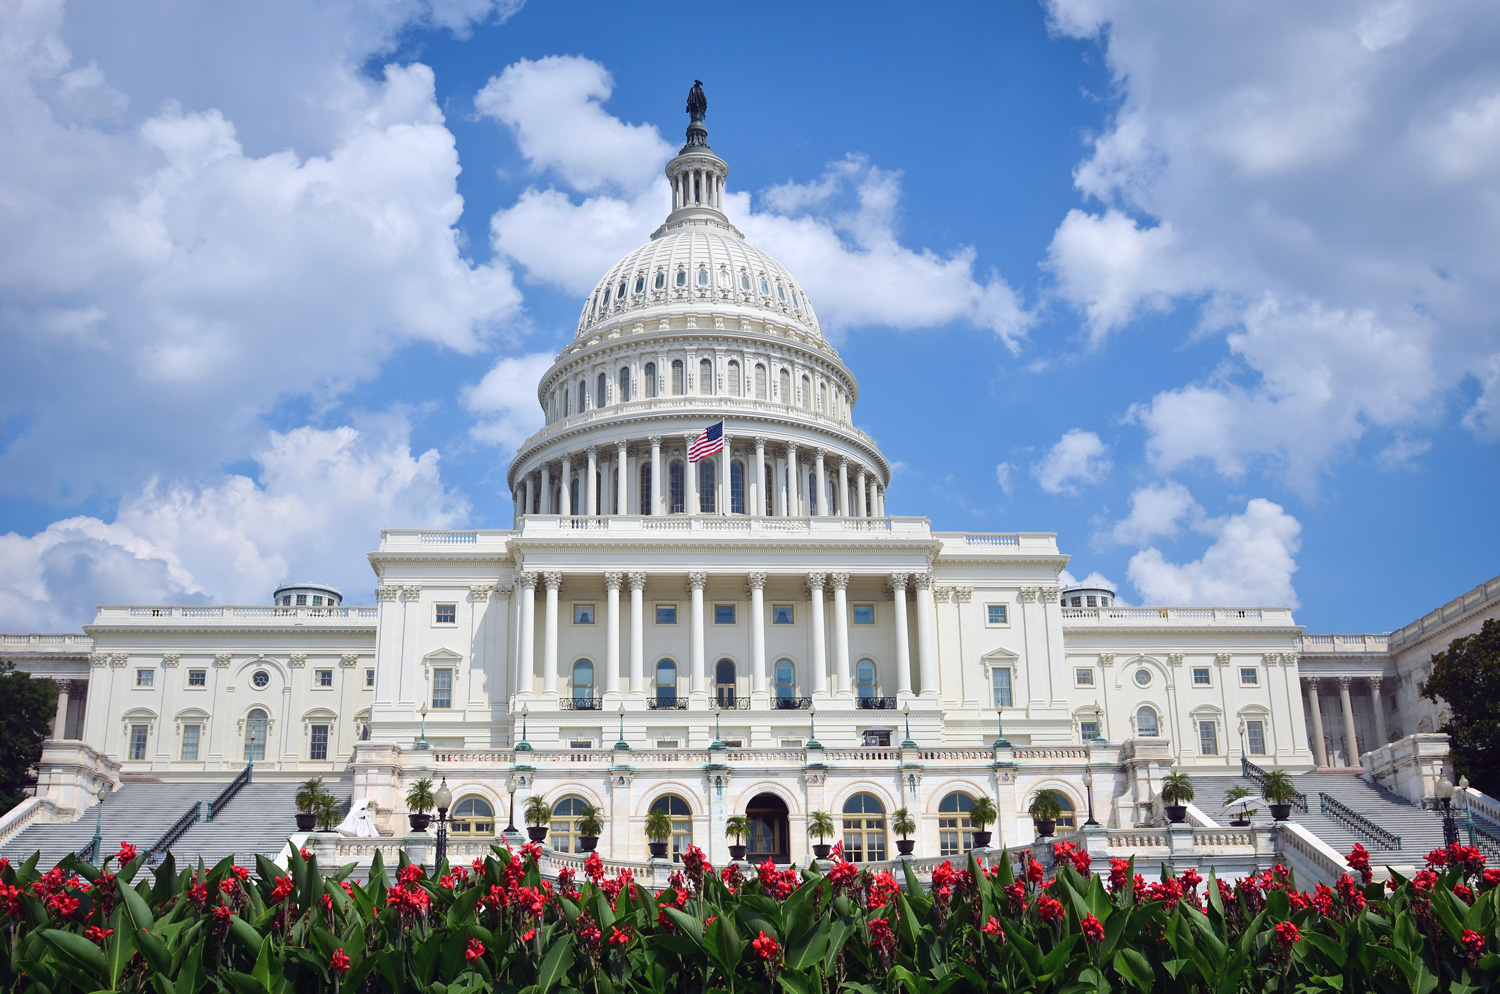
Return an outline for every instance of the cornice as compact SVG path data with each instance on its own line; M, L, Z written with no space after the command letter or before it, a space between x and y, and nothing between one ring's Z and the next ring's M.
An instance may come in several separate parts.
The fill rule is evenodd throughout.
M843 541L831 541L826 539L788 540L782 537L732 540L713 538L697 540L683 538L603 540L598 536L585 534L573 540L549 538L515 539L512 543L520 553L529 555L544 551L572 551L582 548L617 550L692 551L714 550L756 553L774 549L795 552L818 550L844 552L858 550L876 553L888 550L927 554L935 544L926 540L883 540L876 544L858 544L864 536L853 535Z
M1063 628L1065 634L1078 635L1096 632L1113 636L1124 634L1155 635L1189 635L1204 636L1230 633L1266 636L1271 635L1295 638L1303 632L1304 626L1255 627L1231 625L1213 627L1201 626L1190 626L1176 627L1152 625L1148 626L1114 625L1069 625L1069 619L1064 619Z
M368 624L329 626L311 624L295 625L267 625L263 626L206 624L194 619L193 623L171 626L158 624L142 625L84 625L86 631L110 635L173 634L232 634L287 635L329 637L350 634L376 634L377 619L368 619Z

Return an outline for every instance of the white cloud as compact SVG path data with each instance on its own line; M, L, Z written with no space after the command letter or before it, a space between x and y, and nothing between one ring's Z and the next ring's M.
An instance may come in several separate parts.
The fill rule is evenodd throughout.
M1108 540L1118 544L1144 545L1159 536L1171 537L1177 534L1184 519L1194 524L1201 523L1205 513L1186 487L1177 482L1170 480L1136 489L1130 496L1130 513L1126 518L1116 522L1107 535Z
M351 602L367 602L373 579L364 558L381 526L449 527L464 521L469 505L440 481L438 452L411 453L404 419L387 416L362 429L346 426L328 430L306 427L269 435L257 455L259 479L228 473L197 486L152 480L120 505L113 523L86 516L60 520L31 536L0 534L0 626L13 630L70 629L91 620L95 604L197 602L268 603L274 585L291 578L314 578L342 586Z
M1101 573L1097 571L1092 571L1081 581L1077 580L1069 570L1063 570L1059 576L1059 584L1063 587L1081 586L1105 588L1116 591L1118 586ZM1116 603L1121 605L1125 604L1116 596Z
M1300 550L1300 523L1277 504L1259 497L1249 500L1243 513L1209 522L1205 529L1216 537L1200 559L1182 564L1169 562L1155 546L1133 555L1127 569L1128 578L1148 603L1179 605L1252 606L1299 606L1291 576L1296 570L1295 554Z
M1096 433L1073 429L1063 435L1031 470L1043 491L1054 494L1077 494L1077 484L1090 485L1100 482L1112 468L1107 447Z
M480 441L514 450L531 434L543 425L543 414L537 398L537 386L541 377L555 360L551 353L537 353L520 357L499 359L477 384L466 386L461 393L461 402L466 409L481 419L470 430L471 436Z
M1013 468L1006 462L1002 462L996 465L995 471L997 482L1003 494L1008 497L1011 496L1013 487L1011 477Z
M1390 471L1416 468L1416 460L1432 449L1432 442L1425 440L1415 440L1402 436L1397 436L1393 441L1378 453L1375 458L1376 464L1383 470Z

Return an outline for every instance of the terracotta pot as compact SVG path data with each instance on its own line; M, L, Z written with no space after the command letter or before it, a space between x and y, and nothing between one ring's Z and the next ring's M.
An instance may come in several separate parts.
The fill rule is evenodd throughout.
M1177 824L1185 822L1187 813L1187 809L1185 805L1165 805L1164 810L1170 823Z
M916 840L905 839L897 840L897 847L899 855L904 856L908 856L912 854Z
M316 813L297 813L295 816L296 825L299 832L312 832L316 826L317 817Z
M974 849L983 849L989 847L992 839L992 832L988 831L976 831L972 832L973 844Z
M664 841L659 842L652 841L648 843L651 858L660 859L667 857L668 842Z
M1272 803L1269 806L1273 819L1277 821L1283 821L1289 819L1292 807L1291 803L1280 804Z
M545 840L548 832L548 826L528 826L527 830L528 836L532 842L540 843Z
M599 836L578 836L579 850L582 853L591 853L596 851Z
M1053 819L1039 819L1035 821L1035 825L1038 837L1044 838L1053 836L1057 822Z
M430 813L425 813L419 814L414 813L407 815L411 829L415 832L425 832L430 824L432 817Z
M831 844L816 844L812 846L815 859L824 860L828 859L831 851Z
M747 845L731 845L728 847L731 860L738 862L744 860L746 855L747 849Z

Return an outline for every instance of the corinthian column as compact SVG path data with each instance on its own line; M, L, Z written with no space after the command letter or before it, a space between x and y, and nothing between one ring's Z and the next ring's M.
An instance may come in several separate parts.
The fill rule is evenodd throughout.
M704 592L707 576L707 572L690 572L687 577L691 598L690 621L690 693L692 701L697 701L704 691L706 666L705 657L705 637Z
M664 495L666 487L662 472L661 444L663 436L657 435L649 436L650 447L651 489L649 510L643 506L642 514L660 515L665 513Z
M838 482L839 505L837 512L846 517L855 516L851 513L848 465L848 459L841 456L838 461L839 476Z
M891 580L894 597L895 641L895 654L897 674L897 687L898 697L906 698L910 696L912 691L907 604L907 587L909 576L905 573L892 573Z
M855 513L856 517L864 517L868 516L866 504L866 470L861 466L856 473L856 497L857 501Z
M627 574L631 593L631 637L629 662L630 672L630 691L632 695L643 695L646 690L644 664L644 628L643 595L646 578L645 572L631 572Z
M1313 750L1318 767L1325 767L1329 766L1325 740L1323 723L1318 690L1318 682L1316 678L1307 680L1307 706L1312 725Z
M1388 742L1387 728L1381 693L1382 687L1382 677L1377 676L1368 678L1377 740L1370 748L1379 748Z
M1341 675L1337 680L1342 711L1346 766L1351 767L1360 765L1360 752L1357 741L1350 691L1351 677Z
M751 597L750 620L752 655L751 688L752 696L765 695L767 687L764 620L764 589L766 581L766 572L752 572L747 576Z
M586 513L589 517L597 515L599 505L597 461L597 446L589 445L586 451L587 456L586 497Z
M604 574L607 594L606 605L606 625L605 680L604 691L611 703L618 698L619 690L620 650L620 588L623 578L622 572L607 572Z
M801 495L804 485L801 479L800 463L797 456L797 446L789 442L786 447L787 486L786 495L786 516L791 517L803 516L804 512L801 499Z
M813 656L812 672L814 694L820 696L827 695L827 677L824 588L826 580L826 573L811 573L808 577L810 595L811 629Z
M614 491L615 495L612 512L621 515L629 514L628 497L630 490L628 459L628 441L621 440L616 443L616 483Z
M817 491L815 503L810 504L809 507L816 507L818 516L825 516L832 513L828 494L829 490L825 464L825 451L820 448L815 450L816 468L816 485Z
M849 580L849 573L832 573L830 579L834 593L834 650L835 690L839 696L847 695L851 690L848 620L846 588Z
M559 664L558 659L558 607L559 593L562 576L560 572L553 571L542 574L546 589L545 598L544 659L543 685L544 693L550 699L556 699L558 691Z
M756 436L755 441L755 455L753 463L753 478L746 487L747 504L746 513L755 516L764 516L766 501L769 495L765 494L765 451L767 440L765 436Z
M513 683L519 695L529 698L534 695L535 636L534 628L535 614L535 592L539 577L536 572L522 572L518 578L521 585L520 630L520 642Z
M935 602L932 590L932 574L920 573L913 576L916 587L916 602L919 658L918 662L920 687L919 692L921 697L937 697L939 693L937 653L935 639Z
M575 512L571 504L571 455L564 455L561 459L560 511L558 513L565 516L571 515Z

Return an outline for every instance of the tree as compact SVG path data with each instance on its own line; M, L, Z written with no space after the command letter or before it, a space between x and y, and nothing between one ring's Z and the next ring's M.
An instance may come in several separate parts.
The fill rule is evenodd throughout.
M0 811L8 810L23 800L23 791L28 783L28 774L41 755L42 742L50 736L56 708L58 689L55 681L45 678L34 678L29 674L15 670L14 663L0 661Z
M1433 672L1422 688L1423 695L1448 707L1451 717L1443 731L1451 736L1452 759L1457 774L1468 776L1473 787L1493 796L1500 793L1500 620L1492 619L1485 621L1479 632L1453 640L1446 651L1432 655Z

